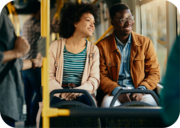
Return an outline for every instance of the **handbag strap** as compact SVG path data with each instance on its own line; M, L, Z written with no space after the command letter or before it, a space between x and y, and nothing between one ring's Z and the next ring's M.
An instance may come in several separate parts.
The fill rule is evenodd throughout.
M92 65L92 62L94 54L93 52L94 48L94 44L92 43L91 42L90 52L90 56L89 54L90 60L90 69Z
M7 75L10 70L13 66L16 60L17 59L15 59L11 61L7 63L7 64L4 69L0 74L1 78L0 79L0 85L1 83Z

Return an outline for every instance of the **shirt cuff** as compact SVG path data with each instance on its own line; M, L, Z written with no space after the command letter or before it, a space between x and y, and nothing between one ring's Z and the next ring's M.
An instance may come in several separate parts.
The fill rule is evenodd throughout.
M0 65L1 65L4 58L4 56L3 52L0 52Z
M140 85L137 89L146 90L148 89L143 85Z
M112 94L114 97L115 95L119 90L120 88L121 90L121 87L117 87L112 91L111 95Z

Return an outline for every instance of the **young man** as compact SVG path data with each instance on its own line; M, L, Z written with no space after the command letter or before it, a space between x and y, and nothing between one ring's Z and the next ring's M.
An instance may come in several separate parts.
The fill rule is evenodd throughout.
M36 69L31 68L31 69L23 71L22 73L25 90L25 96L27 107L27 119L25 123L25 126L35 126L36 124L36 116L39 108L38 103L42 101L41 90L41 68L34 68ZM36 0L32 2L28 5L32 8L30 10L32 14L30 18L27 20L23 26L22 31L22 36L26 38L28 41L31 47L30 51L24 56L22 57L23 61L25 59L30 59L32 60L36 58L42 58L42 57L38 52L38 39L39 39L41 35L41 31L40 20L41 22L40 15L41 15L40 8L40 2ZM51 31L55 32L59 32L58 26L59 27L57 19L53 19L53 21L50 26L51 26Z
M112 20L111 23L114 27L114 32L102 40L97 44L100 52L100 88L103 92L107 94L104 98L101 107L109 107L114 95L118 92L119 89L138 89L147 90L145 89L151 90L155 89L160 79L160 71L156 53L154 49L152 41L148 38L138 34L132 31L132 28L134 24L134 19L129 8L126 4L119 4L121 3L113 5L110 9L110 15ZM134 101L140 101L148 103L155 106L157 105L155 101L151 95L147 94L135 93L129 94L123 94L119 96L117 101L115 102L115 106L121 105L123 103Z

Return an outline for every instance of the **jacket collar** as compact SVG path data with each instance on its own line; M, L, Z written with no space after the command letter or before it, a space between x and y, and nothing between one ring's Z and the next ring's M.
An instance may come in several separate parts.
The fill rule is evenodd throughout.
M114 35L115 33L114 32L110 35L111 45L111 52L116 51L114 50L118 49L116 43L115 36ZM132 31L131 35L132 41L132 45L135 46L141 46L141 45L137 39L136 37L136 33Z

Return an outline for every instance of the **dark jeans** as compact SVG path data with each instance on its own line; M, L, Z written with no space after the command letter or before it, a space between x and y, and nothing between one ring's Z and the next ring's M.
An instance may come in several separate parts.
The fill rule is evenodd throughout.
M36 118L39 107L38 102L42 101L41 88L41 68L37 68L35 69L30 69L23 71L22 70L23 81L24 83L25 97L27 108L27 119L25 123L25 125L35 125L36 123Z
M15 120L6 116L2 115L1 116L4 122L8 125L12 127L15 127Z
M92 106L91 102L87 96L85 95L83 95L78 97L74 100L77 101L78 101L87 105ZM58 103L62 101L67 101L63 99L63 100L59 98L54 96L50 103L50 105L52 105Z

